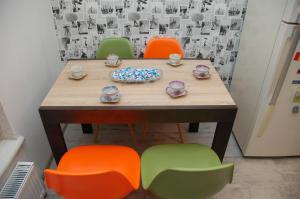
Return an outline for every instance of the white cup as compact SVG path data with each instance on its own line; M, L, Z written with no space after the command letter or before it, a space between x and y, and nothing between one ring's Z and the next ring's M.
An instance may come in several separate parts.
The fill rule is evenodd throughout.
M117 65L119 62L119 57L116 55L112 54L108 56L107 59L107 63L110 65Z
M108 100L112 100L116 97L118 96L119 92L119 91L117 87L113 85L109 85L102 88L102 90L103 96Z
M169 56L169 60L171 64L180 64L181 60L181 55L179 54L170 54Z
M168 88L170 88L171 92L178 95L179 94L183 93L186 89L186 86L184 82L176 80L169 82Z
M81 66L75 65L71 67L71 73L72 77L73 77L77 78L82 76L83 73L82 68Z
M209 67L205 65L199 65L197 66L196 67L196 68L194 72L195 74L199 76L204 77L208 75L209 75Z

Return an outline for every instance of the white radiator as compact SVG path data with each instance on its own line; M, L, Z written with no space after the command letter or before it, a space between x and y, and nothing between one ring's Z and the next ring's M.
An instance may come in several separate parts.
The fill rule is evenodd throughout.
M33 162L18 162L15 167L10 176L6 182L0 193L0 199L40 199L44 198L45 194L45 189L41 180L38 175Z

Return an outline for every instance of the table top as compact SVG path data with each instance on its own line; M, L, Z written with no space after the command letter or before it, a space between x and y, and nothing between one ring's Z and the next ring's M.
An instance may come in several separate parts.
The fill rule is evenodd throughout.
M167 64L167 60L163 59L133 59L129 60L122 60L122 65L117 68L108 67L104 65L105 60L72 60L68 61L65 67L40 106L43 109L109 109L182 109L219 108L236 108L236 105L212 64L209 60L197 60L187 59L183 60L183 65L176 67L171 66ZM128 84L115 82L111 80L110 75L111 71L127 66L142 67L146 66L160 68L163 72L162 79L153 82L141 83L132 83ZM101 91L104 86L113 84L117 86L122 96L120 102L113 104L109 104L100 102ZM180 80L185 82L188 87L188 95L178 98L172 98L165 92L167 84L173 80ZM192 74L193 69L200 64L209 66L211 75L210 79L198 80ZM70 69L74 65L80 65L89 74L81 80L73 80L69 79Z

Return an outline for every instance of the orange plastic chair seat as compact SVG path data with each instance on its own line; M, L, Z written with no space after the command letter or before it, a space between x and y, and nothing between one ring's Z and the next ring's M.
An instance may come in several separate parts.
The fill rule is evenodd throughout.
M45 177L48 188L52 189L67 199L87 198L92 199L119 199L124 197L133 190L139 189L140 177L140 158L136 151L128 147L123 146L105 145L101 146L96 145L94 146L82 146L74 148L67 152L60 161L56 170L45 170Z

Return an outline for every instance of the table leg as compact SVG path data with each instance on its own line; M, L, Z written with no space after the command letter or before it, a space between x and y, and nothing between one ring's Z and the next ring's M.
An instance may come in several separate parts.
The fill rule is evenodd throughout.
M92 124L81 124L82 130L84 134L92 134L93 133L93 129Z
M213 137L212 149L216 152L222 162L226 151L226 150L231 133L233 125L233 122L218 122L217 125L215 132L214 139Z
M45 124L44 122L44 126L52 152L56 162L58 164L63 155L67 152L67 149L66 144L64 139L62 130L61 129L60 124Z
M199 123L189 123L189 130L188 131L190 132L197 133L199 128Z
M47 115L47 111L40 111L40 114L44 127L53 155L58 166L58 164L63 155L67 152L67 147L64 138L63 133L61 128L60 123L54 122L51 117Z

